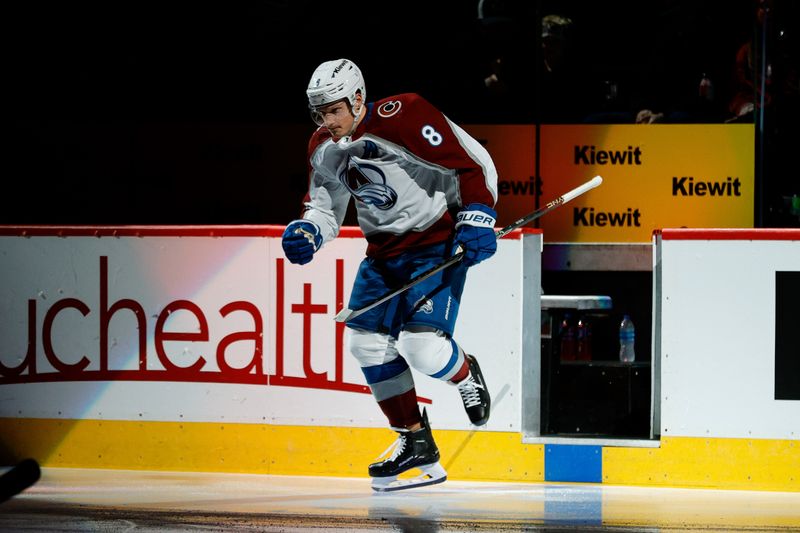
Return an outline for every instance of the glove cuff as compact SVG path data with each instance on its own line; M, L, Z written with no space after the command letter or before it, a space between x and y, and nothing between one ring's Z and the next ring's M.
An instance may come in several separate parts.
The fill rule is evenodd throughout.
M473 203L467 206L461 211L457 215L455 228L465 225L488 228L494 228L496 221L496 213L494 209L483 204Z

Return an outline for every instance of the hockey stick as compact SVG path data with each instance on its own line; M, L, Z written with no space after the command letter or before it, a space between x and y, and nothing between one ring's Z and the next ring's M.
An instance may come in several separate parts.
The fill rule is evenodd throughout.
M27 458L18 463L0 477L0 503L4 502L36 483L41 478L41 472L39 464L35 459Z
M336 322L345 322L366 312L450 266L462 260L464 255L464 251L460 251L440 264L418 275L410 280L404 285L385 294L366 306L355 310L344 308L333 317ZM535 211L525 216L496 232L495 237L499 239L514 230L527 224L580 195L600 185L604 179L598 175L585 183L571 190Z

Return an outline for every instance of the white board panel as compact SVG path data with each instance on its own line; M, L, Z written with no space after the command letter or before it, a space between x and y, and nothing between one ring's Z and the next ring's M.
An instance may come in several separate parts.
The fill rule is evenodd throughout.
M800 271L800 241L756 240L695 240L665 239L660 241L661 251L661 412L661 434L667 436L758 438L798 438L800 434L800 401L775 400L775 271Z

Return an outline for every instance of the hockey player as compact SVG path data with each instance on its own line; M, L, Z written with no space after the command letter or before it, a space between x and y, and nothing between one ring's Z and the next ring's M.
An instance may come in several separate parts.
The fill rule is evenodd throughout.
M489 421L490 395L477 361L452 338L468 268L492 256L496 250L494 206L497 198L497 173L489 154L479 143L418 94L400 94L367 104L364 79L358 67L350 60L340 59L319 64L306 89L312 119L320 126L311 137L308 147L310 180L302 218L289 223L281 240L286 257L293 263L306 265L321 246L337 236L352 197L354 201L359 225L368 243L366 255L359 267L349 302L350 309L360 308L452 255L459 245L465 259L348 322L347 346L358 361L377 403L398 435L391 456L368 466L373 488L381 492L443 482L446 477L424 408L420 413L411 368L456 386L472 424L479 426ZM424 473L410 480L398 480L397 475L417 467Z

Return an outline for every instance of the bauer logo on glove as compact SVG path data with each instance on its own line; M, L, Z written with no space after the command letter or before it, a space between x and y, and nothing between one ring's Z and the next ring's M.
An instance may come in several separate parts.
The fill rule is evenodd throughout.
M482 211L479 210L475 211L462 211L458 213L456 228L457 228L462 224L468 224L478 226L484 225L493 228L496 222L495 217L488 214ZM485 205L480 207L488 209Z
M452 254L463 251L464 255L463 262L467 267L473 266L490 257L496 252L497 245L494 227L496 219L496 212L490 207L482 204L472 203L459 212L456 219L456 232Z

